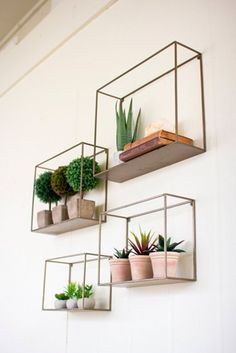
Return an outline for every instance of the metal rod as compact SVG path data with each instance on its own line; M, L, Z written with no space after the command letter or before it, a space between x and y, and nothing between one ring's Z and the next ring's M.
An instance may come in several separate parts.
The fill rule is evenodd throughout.
M196 245L196 211L195 202L194 200L192 204L193 222L193 276L194 280L197 280L197 269L196 252L197 252Z
M52 169L47 167L38 166L39 170L40 169L51 171L54 172L55 170L56 169Z
M130 220L131 219L142 216L149 214L155 213L161 211L166 210L164 209L166 208L163 207L159 208L148 211L133 215L130 216ZM192 204L191 203L190 201L187 201L183 202L176 204L168 206L167 205L167 209L171 209L176 207L188 204Z
M201 97L202 115L202 122L203 140L203 146L205 152L206 150L206 135L205 118L205 108L204 91L204 86L203 69L202 56L200 53L199 57L200 63L200 73L201 91Z
M118 99L119 101L120 97L115 96L102 91L99 91L99 93L110 97L113 98Z
M141 86L140 86L136 89L130 92L124 96L123 95L122 100L126 99L128 97L133 94L149 85L154 82L167 75L175 70L175 66L174 68L170 69L162 74L149 81ZM177 69L188 63L197 58L198 58L198 55L196 55L191 58L185 61L177 66Z
M44 275L43 286L43 290L42 305L42 310L44 310L45 306L45 296L46 282L47 266L47 261L45 261L44 270Z
M78 253L77 254L67 255L69 256L64 256L48 259L45 261L49 262L54 262L54 260L56 260L60 259L73 257L78 256L84 256L85 253ZM98 254L94 253L90 253L86 252L87 255L94 256L98 257ZM102 255L102 254L99 256L106 258L106 257L108 258L111 256L109 255Z
M71 281L71 270L73 265L71 262L69 265L69 270L68 279L68 283L72 282Z
M84 145L82 142L81 153L81 161L80 178L80 188L79 192L80 196L79 204L80 202L79 211L79 217L81 217L81 210L82 204L81 206L81 201L83 198L83 172L84 156Z
M126 219L130 217L121 216L113 214L110 214L106 212L104 212L100 214L104 215L117 218Z
M36 173L37 167L35 167L34 172L34 178L33 187L32 200L31 215L31 231L33 231L34 214L34 209L35 193L35 189Z
M108 179L106 178L104 183L105 185L105 194L104 198L105 196L104 205L104 209L105 213L107 211L108 199ZM104 153L106 153L106 167L105 165L106 170L108 170L109 156L109 150L108 150ZM104 222L106 222L106 215L104 218Z
M165 277L167 277L167 197L168 196L164 195L164 245L165 261Z
M102 220L102 216L100 213L99 218L99 233L98 250L98 286L100 283L101 267L101 234Z
M198 54L202 54L200 52L188 46L177 41L176 42L177 44L185 48Z
M177 143L179 139L178 132L178 90L177 73L177 67L178 63L177 50L177 43L175 43L174 48L174 91L175 109L175 129L176 139Z
M126 221L126 250L128 250L128 246L129 232L129 226L130 218L127 218Z
M97 134L97 126L98 110L98 91L96 91L95 108L95 117L94 134L94 149L93 166L93 175L95 175L95 171L96 157L96 150Z
M175 43L176 42L173 42L169 44L156 52L147 58L143 60L128 70L118 76L101 87L97 90L99 91L106 87L120 78L133 70L146 62L166 49Z
M84 310L84 296L85 292L86 276L86 265L87 259L87 255L85 252L84 257L84 268L83 279L83 283L82 298L82 307Z

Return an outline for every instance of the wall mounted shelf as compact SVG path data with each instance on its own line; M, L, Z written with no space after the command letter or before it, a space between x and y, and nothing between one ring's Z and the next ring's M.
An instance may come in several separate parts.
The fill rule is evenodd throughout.
M80 253L78 254L68 255L45 260L44 271L42 307L42 311L53 311L57 312L61 311L68 312L86 312L91 311L95 312L102 311L111 311L112 303L112 287L111 285L106 288L97 287L98 258L98 254L90 253ZM95 307L92 309L82 308L66 309L68 308L58 309L54 308L53 302L55 299L54 294L59 292L64 288L66 284L72 282L78 282L82 285L93 284ZM111 256L100 255L100 261L109 260Z
M185 144L178 142L174 142L172 143L133 159L127 162L122 163L98 174L96 176L101 179L120 183L162 168L184 160L189 158L200 154L204 152L204 150L198 147Z
M206 148L205 117L202 53L181 43L174 41L104 85L98 89L96 93L95 123L94 146L100 141L104 141L104 136L102 133L104 125L113 115L115 120L115 105L119 100L125 104L130 98L138 96L135 100L135 105L141 106L142 113L145 114L145 107L148 112L146 115L153 115L157 120L159 115L168 116L170 120L173 119L173 130L169 130L176 135L176 141L165 146L146 153L127 162L114 165L110 168L106 168L100 173L95 174L98 178L115 182L123 182L170 165L187 159L205 152ZM163 111L154 109L157 104L155 98L165 89L165 85L158 89L162 78L169 78L174 82L170 84L170 97L166 97L166 106L173 106L173 109L167 109ZM146 94L144 101L145 106L138 102L143 91L149 87L152 91L155 83L154 89L158 91L151 104L148 104L149 95ZM193 145L189 145L182 143L178 140L180 136L180 131L185 131L184 135L188 137L192 136L194 141ZM110 132L106 143L114 152L116 135L114 130L112 143L108 138L112 137L112 132ZM107 99L106 106L111 107L108 114L102 110L102 104L101 99ZM184 90L185 96L181 96L183 81L187 89ZM184 103L194 101L194 104L188 104L188 108L183 109ZM194 71L189 71L189 64L195 65L190 69ZM189 85L193 81L194 89ZM141 76L139 73L145 70ZM94 152L95 159L96 150L96 146ZM152 61L157 60L157 64ZM158 103L161 105L162 101Z
M185 197L166 193L142 200L104 212L100 216L99 239L99 254L105 251L111 254L117 249L128 248L128 239L131 235L130 230L138 235L139 226L147 233L150 229L156 238L160 233L167 240L170 236L173 241L179 242L184 239L185 249L186 252L179 254L178 266L175 274L171 273L167 263L167 250L164 251L165 257L164 263L165 269L164 273L160 276L139 280L131 280L120 282L113 282L110 278L109 265L106 260L106 272L102 272L100 257L98 264L99 269L98 276L98 283L100 286L129 287L141 287L145 286L169 284L193 282L197 280L196 269L196 229L195 200ZM102 219L105 215L110 220L109 223L114 222L113 227L114 230L111 234L111 227L106 231L107 224L102 225ZM117 235L122 233L122 238Z
M69 218L70 214L65 217L66 219L54 224L52 219L50 224L45 224L39 228L36 217L38 212L48 207L37 199L36 195L35 188L33 186L32 210L31 213L31 231L35 233L39 233L53 235L57 235L96 225L99 223L99 212L107 209L107 181L101 182L97 190L93 190L86 194L84 199L82 187L84 182L82 177L80 177L80 189L78 192L78 200L87 200L95 202L95 210L91 216L86 217L86 214L81 214L79 209L78 214ZM34 181L33 185L34 185L38 177L45 172L54 172L59 166L67 166L72 161L78 158L81 158L80 176L83 176L83 160L87 157L93 159L94 145L85 142L81 142L73 146L42 162L35 166ZM108 162L108 149L96 145L97 152L96 157L99 158L98 163L104 163L104 155L106 166ZM59 202L62 206L64 203L64 199ZM70 202L70 197L67 198ZM76 195L72 197L77 197Z

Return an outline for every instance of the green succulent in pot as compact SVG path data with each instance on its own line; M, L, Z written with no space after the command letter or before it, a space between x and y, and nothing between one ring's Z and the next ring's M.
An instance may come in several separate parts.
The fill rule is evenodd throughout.
M66 308L66 302L69 298L68 297L65 293L59 293L55 294L55 296L56 299L54 303L55 309L59 309L58 310Z
M68 298L68 300L66 302L66 306L69 310L73 309L77 307L77 301L76 297L77 293L77 283L75 282L69 282L65 288L64 289L64 293Z
M110 268L112 277L112 281L113 283L118 282L122 282L131 280L131 272L130 267L129 256L132 250L132 249L123 248L122 250L119 250L115 248L115 250L112 260L111 258L109 262L110 264Z
M171 237L169 237L166 242L166 251L169 252L174 252L181 253L186 251L182 249L176 249L177 246L184 242L184 240L183 240L179 242L171 242ZM161 252L161 251L165 251L165 240L163 236L159 234L158 239L158 243L155 247L155 250Z
M121 249L123 250L118 250L115 248L114 258L121 259L128 259L130 254L132 250L133 249L128 249L128 250L125 248Z
M139 126L141 114L141 108L139 111L136 120L134 128L133 127L133 103L132 98L129 105L128 114L126 114L126 112L124 108L123 107L123 102L121 99L119 102L119 108L117 102L115 107L116 113L116 139L117 151L122 151L124 150L124 146L128 143L136 141L138 133Z
M85 284L84 286L79 284L78 283L77 294L77 305L79 309L91 310L94 309L95 303L95 301L93 297L94 292L93 289L93 285L91 285Z

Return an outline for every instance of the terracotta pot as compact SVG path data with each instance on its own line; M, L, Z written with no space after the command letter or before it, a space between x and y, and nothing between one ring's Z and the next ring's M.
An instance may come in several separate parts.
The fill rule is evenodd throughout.
M54 224L58 223L62 223L61 222L68 219L68 217L67 206L63 205L58 205L52 209L52 219Z
M77 300L77 305L79 309L94 309L95 305L95 301L93 297L91 296L88 298L84 298L84 307L83 304L83 300L82 298Z
M150 257L147 255L137 255L133 256L130 256L129 259L131 268L132 280L140 280L150 278L154 277L153 276L153 275Z
M90 200L81 199L76 195L75 194L67 203L68 214L70 219L79 217L81 218L85 218L89 219L93 218L95 211L95 202Z
M39 228L45 227L53 223L52 220L52 212L49 210L42 210L37 213L37 223Z
M66 305L67 309L71 310L72 309L77 308L77 300L75 299L69 299L66 301Z
M66 300L55 300L54 305L55 309L61 309L66 308Z
M162 277L160 278L166 277L165 274L165 252L152 252L154 253L150 253L150 257L152 265L154 278L155 277ZM167 276L170 277L176 277L176 274L177 264L179 260L180 253L174 252L167 252Z
M129 259L112 259L108 262L110 262L110 266L112 277L112 282L120 282L127 281L131 280L131 272Z

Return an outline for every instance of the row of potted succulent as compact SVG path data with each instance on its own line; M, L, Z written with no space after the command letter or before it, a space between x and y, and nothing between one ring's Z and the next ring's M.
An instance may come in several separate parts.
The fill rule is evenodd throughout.
M184 241L176 242L171 242L171 238L169 237L166 242L166 253L165 250L165 241L163 236L159 234L158 238L154 238L154 234L152 234L151 230L148 232L142 231L141 227L139 228L140 234L140 238L133 232L131 232L133 239L129 239L130 249L124 249L120 251L116 249L115 250L114 258L110 260L110 266L112 277L112 282L120 282L132 280L141 280L151 278L162 278L166 277L165 268L165 256L167 261L167 277L176 277L176 271L180 253L185 252L183 249L176 248Z
M86 285L84 286L78 283L74 282L70 282L65 288L63 292L55 294L56 299L54 303L55 309L62 309L66 308L69 310L75 309L75 308L91 310L94 309L95 305L95 301L93 296L94 292L93 289L93 285Z
M39 175L35 182L35 192L40 201L49 205L49 210L43 210L37 213L37 220L39 228L47 226L53 223L59 223L69 218L71 219L76 217L87 218L93 218L95 211L95 202L91 200L87 200L80 198L81 178L81 167L82 159L78 158L70 162L68 166L60 166L53 172L47 171ZM98 183L98 179L93 176L93 159L84 156L83 161L82 186L82 195L97 187ZM95 172L97 173L101 171L99 164L95 161ZM51 210L51 204L56 202L56 206ZM63 203L59 205L57 204L61 199Z

